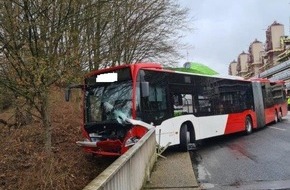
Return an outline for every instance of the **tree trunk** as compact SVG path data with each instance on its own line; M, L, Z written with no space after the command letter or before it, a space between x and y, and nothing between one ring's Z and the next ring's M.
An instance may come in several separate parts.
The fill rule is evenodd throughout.
M47 153L51 153L52 149L52 128L49 118L47 111L45 111L45 118L47 119L44 119L43 124L43 125L45 129L45 150Z
M50 154L52 150L52 128L49 115L48 106L48 98L46 93L44 96L43 94L41 105L41 116L42 122L44 129L44 146L46 153Z

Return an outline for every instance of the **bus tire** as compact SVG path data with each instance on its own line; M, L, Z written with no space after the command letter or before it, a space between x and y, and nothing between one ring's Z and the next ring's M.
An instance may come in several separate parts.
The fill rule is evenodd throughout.
M188 131L188 125L185 123L184 122L181 126L180 133L180 144L179 146L180 150L184 152L188 151L188 145L190 142L190 131Z
M278 122L281 122L282 120L282 111L280 110L278 114Z
M279 119L278 112L279 111L275 110L275 114L274 123L278 123Z
M253 128L252 121L250 117L251 116L247 116L245 120L245 131L246 135L248 135L252 133Z

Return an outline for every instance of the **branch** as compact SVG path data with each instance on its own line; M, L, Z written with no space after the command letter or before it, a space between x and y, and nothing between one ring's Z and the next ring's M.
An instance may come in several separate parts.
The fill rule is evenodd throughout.
M4 124L4 126L8 126L8 128L10 128L14 126L17 126L17 123L9 123L6 121L2 119L0 119L0 123Z

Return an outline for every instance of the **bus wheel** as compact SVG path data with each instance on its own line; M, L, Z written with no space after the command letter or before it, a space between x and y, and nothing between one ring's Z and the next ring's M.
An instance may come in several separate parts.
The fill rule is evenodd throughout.
M248 116L247 115L245 122L245 132L247 135L252 133L253 128L252 123L252 121L250 117Z
M278 114L278 122L281 122L282 120L282 114L281 109Z
M278 112L276 109L275 114L274 123L278 123L279 119Z
M186 123L182 124L180 131L180 144L179 146L181 151L187 151L188 149L188 145L190 142L190 132L188 131L188 127Z

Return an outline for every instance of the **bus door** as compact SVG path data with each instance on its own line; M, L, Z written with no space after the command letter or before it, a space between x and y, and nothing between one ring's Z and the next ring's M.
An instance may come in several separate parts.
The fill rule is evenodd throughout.
M265 122L265 109L264 104L262 90L263 92L262 85L263 84L256 82L252 82L253 93L254 99L254 103L257 122L257 127L264 127L266 123Z

